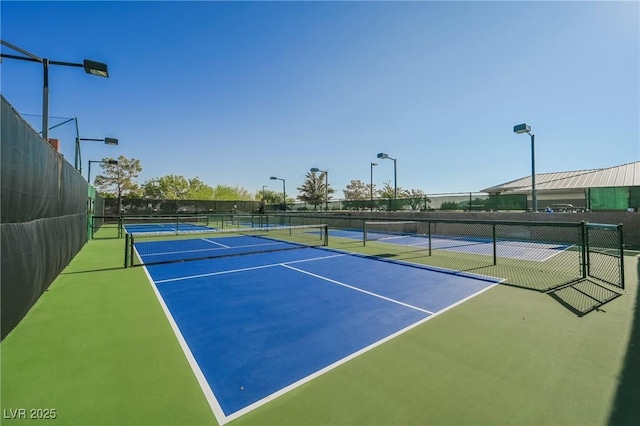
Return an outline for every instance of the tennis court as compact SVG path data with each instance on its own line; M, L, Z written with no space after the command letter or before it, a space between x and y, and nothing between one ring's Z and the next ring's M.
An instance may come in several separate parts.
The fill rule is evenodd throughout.
M631 350L637 346L637 259L629 257L624 265L630 285L625 295L586 316L578 316L547 294L500 285L462 275L479 272L520 282L513 271L536 263L530 280L542 281L539 269L563 256L544 262L519 261L515 266L466 268L468 254L439 249L431 256L406 254L405 246L372 242L364 248L359 240L335 237L331 228L328 248L321 243L316 230L291 235L290 240L306 238L320 247L281 249L248 256L233 253L202 261L163 263L122 269L122 239L103 238L90 241L3 345L3 388L3 408L50 407L57 410L56 423L68 425L212 424L225 423L254 425L355 424L625 424L637 418L637 358ZM165 232L161 236L137 239L138 248L157 239L163 251L179 240ZM432 262L427 268L443 267L463 271L444 274L401 263L398 259ZM492 291L466 289L469 298L451 293L452 288L467 287L471 282ZM235 238L219 242L231 248L248 244ZM253 244L265 244L273 234L266 230ZM567 304L580 291L567 287ZM563 263L546 269L553 275L561 273ZM7 424L28 424L28 420L6 419ZM603 247L600 241L609 230L591 237ZM590 274L602 267L592 261ZM116 232L112 227L98 232Z
M210 230L208 216L151 216L127 217L126 222L122 224L123 229L128 233L139 233L150 232L157 233L168 232Z
M443 273L406 263L385 261L316 247L302 247L262 236L242 235L216 235L212 233L205 238L146 241L134 244L144 266L149 278L218 421L225 423L412 328L495 285L498 279L479 276L475 278ZM181 260L200 250L209 250L212 245L216 251L214 259L173 263L169 259ZM268 251L256 253L256 247Z
M492 256L494 249L492 239L482 238L442 236L412 235L399 235L391 233L368 232L365 240L410 247L418 249L436 249L462 253ZM507 258L540 262L544 262L561 253L571 248L572 244L523 241L497 241L495 249L497 256ZM349 238L361 241L365 238L362 231L354 230L336 230L331 233L337 237Z

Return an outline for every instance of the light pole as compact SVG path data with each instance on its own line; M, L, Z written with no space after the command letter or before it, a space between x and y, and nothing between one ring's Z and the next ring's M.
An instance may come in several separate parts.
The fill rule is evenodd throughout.
M286 211L286 194L285 179L276 177L275 176L271 176L270 179L273 180L281 180L283 184L283 201L284 211Z
M370 211L373 211L373 167L378 165L377 163L371 162L370 165Z
M388 154L384 153L379 153L378 155L377 153L377 158L382 159L388 159L393 160L394 164L394 211L397 207L397 161L396 159L389 156Z
M319 168L311 168L310 171L316 173L316 172L325 173L325 202L326 208L325 208L327 212L329 211L328 204L328 171L317 169Z
M49 84L48 73L49 65L59 65L76 67L80 67L84 68L85 72L93 75L108 78L108 70L106 64L86 59L83 60L83 63L76 63L56 61L50 60L46 58L41 58L27 51L0 39L1 44L24 55L20 56L1 53L0 57L4 57L8 58L41 63L43 64L43 101L42 124L42 135L45 140L48 140L48 110Z
M537 196L535 182L535 135L531 131L531 127L525 123L523 123L518 125L514 126L514 133L519 134L526 133L530 135L531 141L531 164L532 194L532 211L537 213Z
M94 163L105 163L111 165L119 165L118 160L92 160L88 161L88 173L87 182L90 183L91 168L91 164Z
M117 146L119 142L117 138L109 138L109 137L101 139L93 138L81 138L77 136L76 138L75 155L75 162L74 167L82 174L80 145L80 141L94 141L103 142L107 145L112 145Z

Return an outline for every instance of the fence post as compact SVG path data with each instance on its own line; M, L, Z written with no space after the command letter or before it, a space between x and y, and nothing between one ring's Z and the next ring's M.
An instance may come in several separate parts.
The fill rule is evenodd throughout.
M492 223L492 232L493 252L493 266L497 265L497 251L496 232L496 225Z
M124 253L125 251L124 260L124 268L126 268L128 267L128 263L129 255L128 257L129 247L129 233L125 234L125 248Z
M429 221L428 224L428 256L431 256L432 254L432 245L431 226L431 221Z
M589 276L590 272L589 271L589 246L588 229L586 221L581 221L581 246L582 268L582 278L585 279Z
M619 245L620 263L620 277L621 287L624 291L625 287L624 262L624 255L623 232L623 225L619 224L617 228L618 230L620 247Z
M366 224L366 220L364 218L363 221L362 225L363 233L363 247L366 246L367 232Z

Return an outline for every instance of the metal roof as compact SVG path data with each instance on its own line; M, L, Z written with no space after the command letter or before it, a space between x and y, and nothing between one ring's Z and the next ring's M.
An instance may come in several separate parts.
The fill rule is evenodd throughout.
M615 187L640 186L640 161L608 168L563 172L536 174L536 191L543 190L563 190L580 189L598 187ZM531 176L527 176L519 179L481 190L481 192L490 193L523 192L531 192Z

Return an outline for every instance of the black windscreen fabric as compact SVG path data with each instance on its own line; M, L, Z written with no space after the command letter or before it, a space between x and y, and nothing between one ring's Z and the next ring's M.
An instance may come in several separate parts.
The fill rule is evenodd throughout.
M59 177L60 155L50 146L23 120L3 98L2 103L2 121L0 130L2 163L0 184L2 201L1 206L1 215L3 223L25 222L45 217L55 217L58 213L58 201L59 193L58 189Z
M48 218L22 223L4 223L0 224L1 240L1 264L0 277L2 284L0 292L1 298L1 334L3 339L19 322L86 242L86 215L83 213L61 217ZM83 228L85 232L77 232Z
M87 216L88 184L77 171L30 126L11 106L5 98L1 96L0 155L0 186L2 201L0 206L1 246L1 339L6 337L87 241Z

